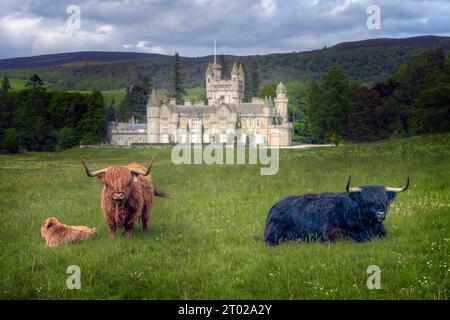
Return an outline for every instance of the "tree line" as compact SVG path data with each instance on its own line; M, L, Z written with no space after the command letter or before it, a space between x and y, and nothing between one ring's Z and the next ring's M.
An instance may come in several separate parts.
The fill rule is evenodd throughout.
M27 83L25 89L17 91L12 91L8 78L3 78L1 85L0 98L0 149L5 149L11 152L17 152L21 149L28 150L38 150L45 151L65 149L81 144L93 144L100 143L106 140L106 118L107 112L101 92L95 91L89 94L82 94L75 92L48 92L42 80L37 75L33 75Z
M384 139L450 131L450 53L446 57L442 49L433 49L418 53L410 58L384 82L379 82L371 86L352 81L340 67L334 66L318 80L309 81L309 85L305 85L298 81L288 83L287 90L289 98L289 114L294 126L294 139L301 142L315 143L366 142ZM259 89L258 95L262 97L266 95L275 95L276 84Z

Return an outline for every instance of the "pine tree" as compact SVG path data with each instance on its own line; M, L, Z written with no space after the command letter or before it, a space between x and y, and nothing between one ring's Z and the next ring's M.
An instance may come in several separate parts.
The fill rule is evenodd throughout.
M25 87L34 91L44 91L46 90L43 82L40 77L36 74L34 74L27 82L25 86Z
M6 77L4 77L2 81L1 90L1 92L6 93L7 93L12 89L8 78Z
M258 61L256 58L251 64L250 69L248 73L249 75L250 76L245 78L248 79L245 89L245 99L246 101L250 101L252 97L253 97L257 96L260 85L259 70L258 65Z
M146 122L146 107L149 95L152 89L152 83L150 78L144 78L143 82L133 86L128 90L120 106L118 111L118 115L119 121L126 122L132 117L133 117L143 123Z
M183 88L183 84L184 76L182 72L181 67L180 58L178 53L175 53L174 60L174 64L172 76L172 80L171 87L169 91L169 95L174 98L176 98L177 103L182 103L183 99L183 97L186 93L185 89Z

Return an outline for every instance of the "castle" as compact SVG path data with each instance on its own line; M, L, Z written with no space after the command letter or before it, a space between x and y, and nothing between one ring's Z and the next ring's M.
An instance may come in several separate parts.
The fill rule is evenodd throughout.
M277 86L275 100L268 96L264 99L253 97L250 102L243 102L245 89L245 76L242 64L238 65L234 63L230 79L223 79L221 65L216 63L209 63L206 73L206 92L207 104L203 101L196 102L186 101L181 105L176 103L175 98L163 100L158 97L155 90L152 91L147 104L147 123L136 123L132 121L125 123L111 122L108 129L110 143L114 145L149 144L192 143L229 143L228 137L230 132L236 132L236 128L244 134L238 143L251 145L276 146L286 146L291 145L291 138L292 124L288 119L288 102L285 85L281 83Z

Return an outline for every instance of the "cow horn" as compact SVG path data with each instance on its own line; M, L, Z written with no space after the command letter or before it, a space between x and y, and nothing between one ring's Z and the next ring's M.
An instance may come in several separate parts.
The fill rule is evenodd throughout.
M100 174L105 173L106 173L107 169L103 169L97 170L93 172L90 171L87 166L83 158L81 156L80 158L85 169L86 173L89 177L95 177Z
M350 192L360 192L361 190L362 189L358 187L350 188L351 176L350 174L349 176L346 187L346 191L347 193Z
M138 175L147 176L149 175L154 161L154 157L153 156L148 166L146 171L144 171L137 169L131 169L131 172L134 173Z
M408 176L407 181L407 183L405 187L401 188L395 188L389 187L385 187L385 191L387 192L392 191L390 192L395 192L397 193L406 191L408 188L410 183L410 179Z

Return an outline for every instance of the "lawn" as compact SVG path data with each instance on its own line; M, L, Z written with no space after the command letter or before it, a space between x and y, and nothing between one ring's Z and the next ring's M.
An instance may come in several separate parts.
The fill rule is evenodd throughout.
M259 165L173 165L170 159L170 149L74 149L59 153L37 153L13 156L0 156L0 271L1 277L0 298L53 299L212 299L450 299L450 180L450 134L368 144L299 150L281 150L280 170L276 176L260 176ZM274 248L266 246L261 240L268 211L273 204L289 195L327 191L343 191L349 173L355 184L380 184L400 187L411 176L411 189L397 197L386 219L387 237L364 243L354 243L342 240L335 243L287 243ZM157 198L153 211L152 228L145 234L139 227L130 241L120 235L110 241L100 208L101 183L86 176L79 161L80 154L84 156L92 168L135 161L146 163L153 154L156 158L153 171L154 184L171 192L171 199ZM98 233L96 238L75 245L46 249L38 233L42 222L47 216L56 216L62 223L95 227ZM78 265L81 269L81 290L68 290L65 286L68 265ZM381 290L368 290L366 269L371 265L378 265L381 270Z
M21 90L26 88L26 84L28 80L19 79L15 78L8 78L12 90ZM54 90L55 90L55 88L54 84L45 82L47 83L44 83L46 88L51 91Z

